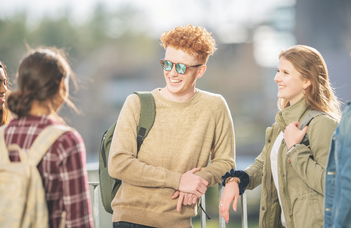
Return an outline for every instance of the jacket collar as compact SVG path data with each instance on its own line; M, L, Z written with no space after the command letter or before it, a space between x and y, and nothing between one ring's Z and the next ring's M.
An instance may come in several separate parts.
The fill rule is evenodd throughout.
M300 121L304 115L305 115L308 110L311 110L311 108L306 102L305 98L304 97L299 100L299 101L292 105L284 109L277 113L275 119L282 131L284 131L286 126L292 122L296 121Z

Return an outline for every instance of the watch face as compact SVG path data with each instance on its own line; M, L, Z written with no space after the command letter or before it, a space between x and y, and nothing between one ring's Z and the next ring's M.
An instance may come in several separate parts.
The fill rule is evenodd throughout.
M226 183L228 183L232 181L233 181L234 177L229 177L228 179L227 177Z

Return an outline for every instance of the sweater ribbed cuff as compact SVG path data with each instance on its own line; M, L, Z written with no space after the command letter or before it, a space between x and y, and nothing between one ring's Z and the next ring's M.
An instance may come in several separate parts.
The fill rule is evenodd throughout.
M178 191L179 185L181 174L174 172L170 172L168 173L167 173L165 181L165 187L169 187L174 189Z

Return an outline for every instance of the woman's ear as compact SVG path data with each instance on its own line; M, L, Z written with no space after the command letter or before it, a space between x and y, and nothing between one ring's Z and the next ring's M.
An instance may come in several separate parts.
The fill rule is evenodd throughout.
M311 87L311 81L308 79L307 79L304 81L303 88L305 91L310 85Z

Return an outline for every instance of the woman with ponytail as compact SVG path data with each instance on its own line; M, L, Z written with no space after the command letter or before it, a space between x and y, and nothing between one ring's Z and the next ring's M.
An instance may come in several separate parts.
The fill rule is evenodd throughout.
M0 61L0 105L0 126L1 126L8 123L10 120L11 116L10 112L6 106L5 103L5 101L10 91L8 90L9 86L8 78L5 65Z
M64 55L60 50L45 48L30 51L21 61L17 73L17 78L18 90L14 91L8 96L7 103L9 108L17 117L10 122L5 130L5 141L7 146L14 143L19 145L22 149L27 150L30 148L37 136L47 127L53 125L65 125L63 119L59 117L57 113L61 106L66 102L74 107L72 103L68 100L69 90L69 78L73 76L71 69ZM86 153L84 143L80 134L73 129L64 133L53 143L37 166L43 181L49 214L49 227L56 228L65 220L65 227L77 227L84 228L93 226L86 168ZM10 161L19 161L20 159L17 151L10 151Z
M219 209L223 218L228 221L230 205L233 201L233 209L236 210L239 195L247 189L254 189L261 184L261 199L259 223L259 227L275 228L286 227L290 228L309 227L323 227L324 193L326 168L330 145L332 136L341 117L340 104L330 85L326 63L321 55L316 49L301 45L297 45L281 52L279 56L279 62L274 80L278 87L278 105L279 111L276 116L274 124L266 130L266 136L265 145L260 155L255 159L255 163L244 170L231 170L222 177L225 188L220 203ZM305 116L312 116L311 111L316 114L309 125L301 130L298 128ZM307 132L308 141L302 141Z

